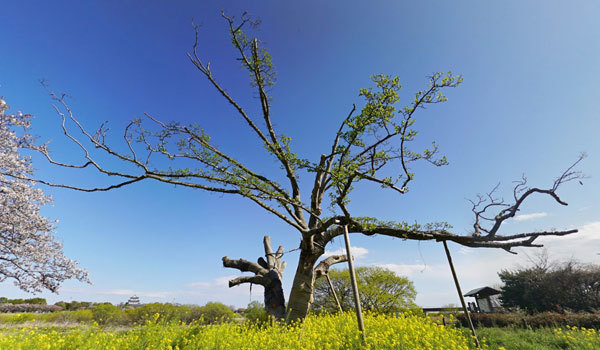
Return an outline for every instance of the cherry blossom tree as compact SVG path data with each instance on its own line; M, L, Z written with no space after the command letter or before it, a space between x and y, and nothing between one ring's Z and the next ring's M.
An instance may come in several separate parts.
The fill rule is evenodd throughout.
M12 279L18 287L27 292L40 292L44 289L56 292L63 281L74 278L82 281L89 282L86 271L78 267L78 263L65 257L62 251L63 246L53 235L54 222L40 215L40 207L50 202L50 197L44 194L41 189L33 187L35 183L22 178L32 176L31 159L18 153L20 149L31 145L32 137L26 132L30 125L30 115L19 112L15 114L6 113L9 107L4 100L0 98L0 281ZM19 128L22 133L16 133Z

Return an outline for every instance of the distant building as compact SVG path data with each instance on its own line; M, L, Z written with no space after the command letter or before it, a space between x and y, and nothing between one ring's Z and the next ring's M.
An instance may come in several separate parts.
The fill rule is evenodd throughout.
M499 297L501 293L501 291L487 286L471 290L463 296L468 297L474 297L476 301L475 303L469 301L469 308L471 312L479 312L488 313L495 312L499 311L502 307L501 302Z
M125 303L126 306L137 307L141 306L139 298L137 295L133 295L133 296L129 298L130 299Z

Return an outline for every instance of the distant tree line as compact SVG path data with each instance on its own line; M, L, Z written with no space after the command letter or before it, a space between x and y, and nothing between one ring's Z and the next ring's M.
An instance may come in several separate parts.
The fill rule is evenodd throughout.
M109 325L130 326L144 324L148 322L167 322L207 324L212 324L231 321L235 318L242 318L242 315L238 315L227 305L216 302L209 302L203 306L191 305L176 305L164 303L152 303L133 308L119 307L109 303L72 302L70 303L58 302L69 307L63 309L58 305L16 304L0 304L0 323L21 323L29 321L35 321L61 323L80 323L87 324L95 322L101 325ZM253 321L262 321L267 320L263 305L259 304L247 309Z
M60 301L56 303L53 305L59 306L64 310L69 310L73 311L74 310L87 309L93 307L94 303L93 302L79 301L72 301L70 302Z
M5 297L0 297L0 304L28 304L43 305L47 305L46 299L42 298L19 299L9 299Z

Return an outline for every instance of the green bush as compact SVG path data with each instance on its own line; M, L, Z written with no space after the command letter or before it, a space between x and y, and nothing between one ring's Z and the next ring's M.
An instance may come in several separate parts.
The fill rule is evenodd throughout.
M560 312L564 310L574 312L594 312L600 308L600 266L579 264L573 261L561 262L549 262L547 256L543 254L535 264L531 267L512 271L504 270L498 274L504 285L502 289L502 302L505 307L516 307L529 313L542 312Z
M235 313L227 306L221 303L217 302L210 302L200 308L202 309L202 317L205 322L210 324L222 322L227 322L231 320L235 317Z
M143 324L149 321L160 321L169 322L181 320L181 312L189 307L176 306L171 304L155 303L150 304L146 304L132 309L125 310L125 314L129 322L133 324ZM158 315L158 319L155 319L155 315Z
M261 324L267 321L268 319L264 304L258 301L253 301L249 303L247 309L243 312L243 316L250 322Z
M197 306L191 306L189 307L180 307L181 315L181 321L187 324L192 324L190 323L201 321L203 317L202 315L203 313L203 307Z
M99 304L94 306L91 311L93 316L94 321L101 325L112 324L118 324L123 322L123 311L117 307L109 303Z

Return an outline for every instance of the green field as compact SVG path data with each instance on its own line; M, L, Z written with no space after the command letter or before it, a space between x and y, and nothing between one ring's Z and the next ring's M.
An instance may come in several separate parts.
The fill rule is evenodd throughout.
M329 349L475 349L474 343L466 329L439 325L429 318L416 315L396 317L380 315L366 315L365 322L366 330L365 345L362 345L353 314L310 316L301 324L286 326L263 326L249 322L241 323L236 322L208 325L196 321L189 324L161 321L161 316L157 314L142 325L132 327L100 326L96 323L50 322L35 319L35 315L21 314L17 315L2 315L1 321L11 321L0 325L0 349L116 349ZM515 328L484 328L477 331L485 349L600 349L600 335L599 331L574 328L526 330Z

